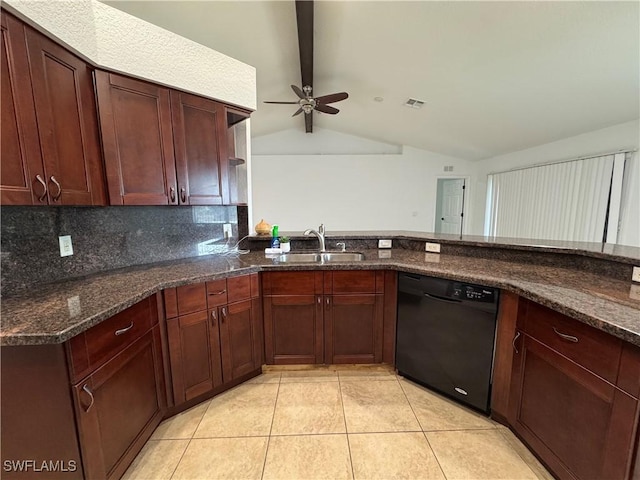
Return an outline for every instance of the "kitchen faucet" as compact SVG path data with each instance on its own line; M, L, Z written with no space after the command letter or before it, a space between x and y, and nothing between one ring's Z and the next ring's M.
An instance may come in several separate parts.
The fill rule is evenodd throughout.
M325 246L325 231L324 224L322 224L319 226L317 231L312 229L307 229L304 233L305 236L315 235L318 238L319 242L320 252L324 252L326 251Z

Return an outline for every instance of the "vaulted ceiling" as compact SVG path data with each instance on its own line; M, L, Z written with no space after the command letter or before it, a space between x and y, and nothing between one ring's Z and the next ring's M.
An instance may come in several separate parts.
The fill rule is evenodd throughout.
M568 2L542 1L523 2L349 1L315 1L315 57L314 92L315 96L347 90L349 99L334 105L341 110L338 115L314 114L314 126L399 145L406 145L470 160L488 158L640 118L640 2L592 1ZM263 105L264 100L296 100L289 84L301 86L294 1L155 1L110 1L105 3L191 39L257 68L258 109L252 116L252 137L292 128L305 129L302 116L292 118L296 105ZM410 97L426 102L420 110L403 106Z

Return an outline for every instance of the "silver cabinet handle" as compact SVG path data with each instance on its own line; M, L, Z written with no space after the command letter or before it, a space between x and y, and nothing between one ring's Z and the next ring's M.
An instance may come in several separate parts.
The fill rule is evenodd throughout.
M212 326L215 326L215 321L217 320L216 315L216 311L215 309L211 311L211 322Z
M44 203L47 195L48 190L47 185L43 178L38 173L35 178L43 187L43 191L42 195L38 197L38 200L42 203Z
M516 346L516 342L517 340L521 335L522 334L518 331L515 336L512 342L512 345L514 350L516 354L519 354L519 352Z
M91 407L93 406L94 402L94 396L92 392L88 386L88 384L85 384L82 388L82 390L88 394L90 398L90 404L86 407L85 412L86 413L88 413Z
M226 293L226 289L221 290L216 292L212 292L208 294L212 296L215 295L220 295Z
M55 202L59 200L62 192L60 183L56 180L54 176L52 176L51 175L50 180L57 188L57 192L55 196L53 197L53 201Z
M115 335L118 336L119 336L125 333L133 328L134 324L134 323L132 320L130 325L126 327L115 331Z
M170 190L170 199L171 203L175 203L176 199L176 192L174 187L170 187L169 192Z
M185 187L181 187L180 189L180 193L181 201L183 204L186 203L186 191Z
M329 305L330 303L330 297L326 297L326 304Z
M320 296L318 296L317 299L317 303L320 304L321 304L322 301Z
M222 316L221 323L222 321L223 323L227 316L226 308L224 307L222 307L221 312L222 314Z
M579 341L577 337L570 335L564 334L560 332L554 327L553 328L554 332L563 339L574 343L578 343L578 341Z

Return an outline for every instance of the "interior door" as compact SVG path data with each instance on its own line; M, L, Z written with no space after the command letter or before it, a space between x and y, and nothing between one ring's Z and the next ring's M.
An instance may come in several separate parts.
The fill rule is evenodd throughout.
M465 179L462 178L458 179L438 179L437 197L436 206L436 219L435 232L449 234L462 234L462 229L463 211L464 203Z

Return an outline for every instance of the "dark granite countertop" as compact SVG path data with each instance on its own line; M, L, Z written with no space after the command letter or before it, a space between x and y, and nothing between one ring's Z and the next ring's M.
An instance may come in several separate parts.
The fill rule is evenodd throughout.
M398 249L383 251L365 250L366 260L361 262L346 262L327 265L301 264L277 264L260 252L253 252L246 255L217 255L116 270L78 280L35 287L31 294L2 299L0 345L27 345L61 343L160 290L186 284L268 270L351 269L391 269L466 281L505 289L554 309L636 345L640 345L640 285L567 268L561 268L463 256L431 254Z

